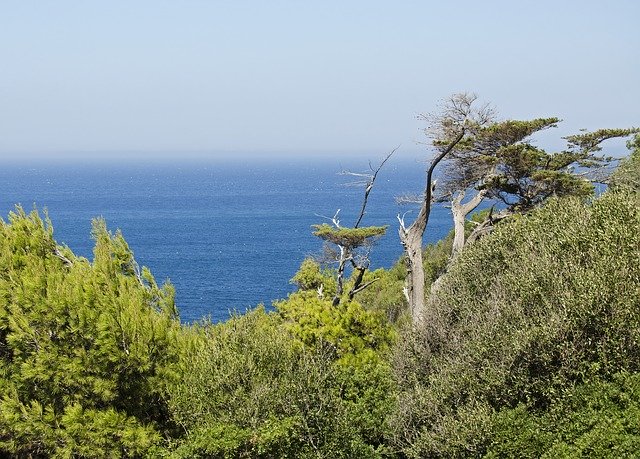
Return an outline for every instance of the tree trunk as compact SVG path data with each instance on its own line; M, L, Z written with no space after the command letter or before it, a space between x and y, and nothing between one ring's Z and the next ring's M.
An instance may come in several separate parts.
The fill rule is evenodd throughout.
M452 250L452 258L455 258L462 250L465 244L465 224L466 218L482 201L487 191L481 190L468 202L462 205L462 201L465 195L465 191L461 191L457 193L452 201L452 211L454 223L454 238Z
M412 321L416 324L421 322L424 315L425 285L425 278L423 261L422 240L422 235L415 231L411 233L412 225L407 232L401 230L400 235L401 241L405 251L406 257L407 276L405 286L405 292L409 304Z
M422 252L422 244L423 236L427 226L430 214L435 186L433 179L433 173L436 166L463 138L466 130L462 129L455 139L433 159L427 172L425 192L419 213L414 222L407 228L402 217L397 216L400 223L399 236L406 255L407 276L405 288L413 323L417 324L423 321L425 304L425 279Z
M350 256L348 253L346 248L340 245L340 256L338 270L337 275L337 279L336 293L332 301L332 306L338 306L341 300L342 295L344 290L343 286L344 284L344 275L346 264Z

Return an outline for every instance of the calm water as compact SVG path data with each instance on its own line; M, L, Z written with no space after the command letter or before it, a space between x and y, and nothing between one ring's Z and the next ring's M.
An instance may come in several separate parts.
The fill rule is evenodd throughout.
M18 202L29 210L35 205L40 209L46 207L53 222L56 240L67 245L77 254L91 259L93 244L90 236L91 220L102 215L111 230L121 229L139 264L149 267L158 281L170 279L177 289L177 303L183 320L190 321L209 316L214 320L224 320L232 309L243 311L260 303L270 305L272 300L285 297L293 289L289 282L305 256L321 253L321 242L311 235L310 225L326 221L317 215L332 216L339 207L343 225L352 225L359 211L363 189L347 185L349 178L337 174L341 167L336 160L322 164L297 162L247 163L100 165L0 165L0 214L4 219ZM363 224L390 225L388 233L376 246L371 255L373 267L389 267L401 254L395 215L408 209L395 205L394 196L409 191L419 191L423 185L423 167L415 162L396 164L390 163L382 171L370 197L368 211ZM448 209L434 209L426 241L438 240L449 230L451 223ZM366 170L366 163L347 165L353 170Z

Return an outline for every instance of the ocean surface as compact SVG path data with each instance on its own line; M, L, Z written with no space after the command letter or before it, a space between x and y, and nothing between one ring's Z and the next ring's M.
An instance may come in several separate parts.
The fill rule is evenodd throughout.
M176 300L182 321L189 322L209 317L214 321L226 320L231 311L244 311L261 303L269 307L273 300L286 297L294 288L289 282L304 258L322 253L322 242L312 235L311 225L326 222L340 208L340 222L345 226L354 225L362 202L364 188L353 185L353 178L338 174L345 167L355 172L367 172L366 160L343 164L335 159L324 161L231 161L202 163L58 164L0 164L0 214L4 220L17 203L27 210L46 208L52 221L57 242L69 246L75 254L92 259L91 219L104 217L110 230L120 229L141 266L148 266L158 282L168 279L176 286ZM397 233L398 223L396 216L412 208L395 204L394 197L403 193L421 191L424 184L424 165L416 162L394 162L393 158L378 175L362 225L389 225L387 235L378 242L371 253L372 267L389 267L401 256L402 250ZM441 239L452 227L449 209L439 206L433 210L424 242Z

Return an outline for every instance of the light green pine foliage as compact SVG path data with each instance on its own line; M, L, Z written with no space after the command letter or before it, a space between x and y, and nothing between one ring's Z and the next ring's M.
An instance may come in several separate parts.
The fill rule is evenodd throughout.
M51 225L42 221L35 211L28 215L19 207L6 222L0 221L0 397L0 451L15 457L49 456L54 457L141 457L170 427L161 395L165 380L171 376L165 368L175 357L173 345L176 328L173 290L169 285L159 288L146 270L139 280L131 252L120 234L110 235L102 221L95 222L93 233L96 242L94 263L75 256L66 248L56 246Z
M308 291L321 292L324 297L331 298L335 295L337 288L335 270L323 269L318 262L310 258L305 258L301 264L299 269L290 282L296 285L301 291Z
M287 300L276 302L274 305L285 321L285 325L296 338L305 346L327 345L331 347L339 358L349 359L353 356L361 354L374 355L379 351L387 349L393 338L393 331L386 321L384 317L377 313L365 310L357 301L344 302L334 307L329 299L320 299L314 292L297 292L290 295Z

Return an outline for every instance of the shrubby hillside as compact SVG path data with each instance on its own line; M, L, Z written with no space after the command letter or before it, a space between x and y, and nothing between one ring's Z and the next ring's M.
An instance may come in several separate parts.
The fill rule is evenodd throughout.
M78 257L54 241L52 225L34 212L28 214L19 208L0 224L0 454L9 457L169 457L181 458L354 457L633 457L640 449L640 231L640 203L637 149L613 176L611 190L594 199L554 198L538 209L503 220L492 233L469 245L450 263L452 236L425 249L427 311L421 323L409 321L403 287L406 271L400 261L393 269L368 272L359 282L375 281L352 300L347 297L353 279L345 279L344 297L335 305L336 273L308 259L292 280L300 289L267 311L262 306L222 323L181 324L174 304L172 285L158 286L147 269L139 269L121 233L111 234L101 220L94 223L94 261Z
M538 457L559 440L572 444L580 438L567 438L561 430L548 434L544 441L536 435L534 425L563 408L579 385L594 384L594 388L580 389L582 396L592 391L607 390L602 385L637 371L640 365L640 250L640 207L636 194L609 193L592 203L571 199L552 200L543 208L501 226L489 237L467 248L442 279L429 303L425 325L402 335L394 356L394 366L400 388L396 408L390 419L393 440L409 457L480 456L489 451L492 456L510 457L524 448L519 444L504 445L523 435L536 438L537 444L526 457ZM631 425L626 433L629 454L640 446L637 425ZM634 384L621 384L625 390L633 390ZM531 430L528 434L519 428L526 424ZM522 417L516 424L514 416Z

